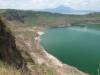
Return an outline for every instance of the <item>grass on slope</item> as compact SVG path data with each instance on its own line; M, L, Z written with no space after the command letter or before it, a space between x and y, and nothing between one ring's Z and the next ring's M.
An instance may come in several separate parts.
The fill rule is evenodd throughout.
M22 75L20 70L18 70L12 66L9 65L1 61L0 62L0 75Z

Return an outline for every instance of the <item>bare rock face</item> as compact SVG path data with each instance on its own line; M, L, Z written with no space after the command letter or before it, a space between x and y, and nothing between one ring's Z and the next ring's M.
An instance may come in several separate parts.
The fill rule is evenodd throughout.
M3 23L4 22L0 21L0 58L5 61L11 64L12 64L12 63L18 67L22 65L22 61L24 60L21 60L22 58L20 54L17 50L16 46L14 42L15 42L14 38L11 34L7 29Z

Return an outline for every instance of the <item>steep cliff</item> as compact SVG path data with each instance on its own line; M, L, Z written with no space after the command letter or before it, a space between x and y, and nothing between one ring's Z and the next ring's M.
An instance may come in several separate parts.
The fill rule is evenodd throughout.
M5 62L16 67L18 69L22 69L24 73L25 71L25 73L28 72L28 68L26 67L26 63L25 63L23 58L19 50L16 46L15 42L15 38L12 34L11 31L6 27L8 26L4 24L2 20L0 20L0 60Z

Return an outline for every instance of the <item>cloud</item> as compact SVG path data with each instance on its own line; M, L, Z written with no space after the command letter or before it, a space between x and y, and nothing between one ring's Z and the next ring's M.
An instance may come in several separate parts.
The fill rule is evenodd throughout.
M0 8L5 9L9 8L16 9L27 9L25 10L29 9L33 9L35 10L46 9L55 8L61 5L62 5L76 9L83 10L99 10L100 6L100 0L0 0Z
M75 9L86 10L99 10L100 6L100 0L72 0L74 1L68 0L64 0L64 4L65 6L69 6Z
M17 9L15 8L20 9L43 9L50 8L54 8L60 5L60 0L0 0L0 8L8 8Z

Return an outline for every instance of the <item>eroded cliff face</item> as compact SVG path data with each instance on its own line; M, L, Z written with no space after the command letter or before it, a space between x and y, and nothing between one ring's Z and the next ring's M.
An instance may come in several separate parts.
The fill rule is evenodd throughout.
M3 23L4 22L0 21L0 55L1 57L0 58L5 61L11 64L13 64L17 66L18 67L20 67L21 66L23 61L21 56L19 52L16 47L15 42L14 38L15 39L11 34L12 33L8 31L6 27Z
M29 75L28 70L27 66L26 68L26 63L25 63L23 58L19 50L16 46L15 42L15 38L12 34L11 31L6 27L8 26L4 24L2 20L0 20L0 60L5 62L16 67L18 69L22 69L23 71L24 72L28 75Z

